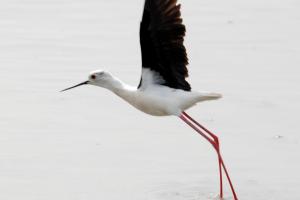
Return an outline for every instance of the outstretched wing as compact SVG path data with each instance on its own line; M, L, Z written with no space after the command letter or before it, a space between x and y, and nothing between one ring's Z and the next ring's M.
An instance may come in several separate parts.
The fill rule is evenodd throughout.
M153 83L168 86L172 88L190 91L191 89L190 85L185 79L188 75L188 71L186 65L188 64L188 60L185 47L183 43L186 29L182 22L180 8L180 4L177 6L177 0L145 0L144 12L140 27L140 39L142 58L142 66L143 68L141 80L139 87L147 87L147 84Z

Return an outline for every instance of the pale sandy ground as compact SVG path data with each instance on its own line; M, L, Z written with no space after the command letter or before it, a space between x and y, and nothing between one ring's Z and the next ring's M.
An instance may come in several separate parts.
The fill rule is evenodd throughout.
M132 85L137 85L140 77L140 53L138 37L138 28L143 4L143 0L0 0L0 162L0 200L7 200L165 200L202 200L209 199L218 193L218 180L216 156L210 145L175 117L163 118L152 117L135 110L109 92L95 87L84 87L65 93L58 93L59 90L86 79L88 72L98 68L105 68ZM190 82L195 90L209 90L224 93L222 101L204 103L190 110L190 114L217 133L220 137L224 157L241 200L300 200L299 102L300 98L300 0L185 0L183 4L183 16L188 31L186 41L190 59ZM226 184L226 199L233 199Z

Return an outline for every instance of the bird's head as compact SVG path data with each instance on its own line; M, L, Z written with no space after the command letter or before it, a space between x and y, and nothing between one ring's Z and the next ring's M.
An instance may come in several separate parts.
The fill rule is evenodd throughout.
M113 84L114 77L108 72L102 70L99 70L91 72L89 76L88 75L88 80L73 86L65 89L61 91L61 92L69 90L79 86L86 85L88 84L97 86L107 88L112 84Z
M99 70L91 72L88 78L88 84L94 85L102 87L104 87L111 82L112 82L113 78L113 77L109 72L101 70Z

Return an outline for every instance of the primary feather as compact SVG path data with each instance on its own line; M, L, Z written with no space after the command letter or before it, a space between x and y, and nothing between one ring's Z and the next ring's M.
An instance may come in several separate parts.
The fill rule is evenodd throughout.
M176 89L181 89L187 91L191 90L190 84L185 79L188 75L188 71L186 65L188 64L188 60L185 47L183 43L186 29L182 22L180 9L180 5L177 5L177 0L146 0L145 2L144 11L140 27L140 39L142 58L142 63L143 71L147 69L151 70L155 74L159 73L163 81L160 82L160 84ZM142 72L142 76L139 87L146 87L148 82Z

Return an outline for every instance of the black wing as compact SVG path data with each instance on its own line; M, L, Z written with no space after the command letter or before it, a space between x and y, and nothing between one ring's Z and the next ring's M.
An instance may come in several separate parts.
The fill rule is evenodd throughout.
M186 65L188 64L188 60L185 47L183 43L186 29L182 22L180 8L180 4L177 6L177 0L146 0L145 3L143 16L140 28L140 39L142 58L142 65L143 69L149 69L158 73L163 80L160 84L168 86L177 89L189 91L191 90L190 84L184 79L188 76L188 71ZM139 87L143 87L143 74Z

